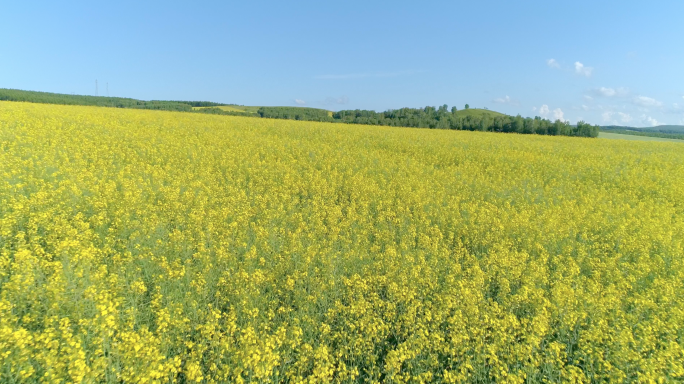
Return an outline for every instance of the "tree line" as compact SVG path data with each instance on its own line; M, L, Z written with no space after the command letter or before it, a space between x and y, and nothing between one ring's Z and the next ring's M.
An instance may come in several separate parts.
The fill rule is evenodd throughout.
M227 104L213 102L205 101L174 101L176 102L189 105L192 107L215 107L224 106Z
M313 108L293 107L260 107L256 114L233 111L225 111L217 107L225 104L203 101L146 101L127 98L74 95L7 89L0 89L0 100L56 104L163 110L239 116L245 116L325 122L439 129L502 132L528 134L598 137L599 127L581 121L575 126L561 120L551 121L540 117L524 118L520 116L510 116L482 110L472 110L466 105L466 111L458 111L456 107L449 109L447 105L436 107L390 109L383 112L368 110L344 110L336 112ZM193 107L206 107L194 110Z
M458 111L456 107L449 109L446 104L438 108L430 106L423 108L405 108L380 112L369 110L344 110L332 113L324 110L309 108L283 107L265 107L258 110L260 117L316 121L322 121L357 124L440 129L501 132L527 134L598 137L599 126L591 125L581 121L575 126L561 120L551 121L540 117L530 118L524 118L520 116L510 116L488 111Z
M601 127L602 132L603 131L620 134L639 136L652 137L672 139L684 140L684 132L672 130L652 128L636 128L616 126L605 126Z
M11 89L0 89L0 100L52 104L93 106L123 108L163 110L176 111L192 111L192 106L183 102L169 101L157 101L159 100L146 101L127 98L96 96L59 94L46 92L27 91Z
M301 107L260 107L257 112L258 115L263 118L270 118L285 119L328 122L334 122L333 115L330 111L321 109Z

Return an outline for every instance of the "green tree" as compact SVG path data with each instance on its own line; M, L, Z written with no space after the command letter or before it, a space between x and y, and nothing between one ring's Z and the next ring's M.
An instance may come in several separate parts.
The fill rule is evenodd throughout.
M517 115L514 119L513 117L512 126L512 132L521 133L523 132L524 128L524 119L520 116L522 115Z

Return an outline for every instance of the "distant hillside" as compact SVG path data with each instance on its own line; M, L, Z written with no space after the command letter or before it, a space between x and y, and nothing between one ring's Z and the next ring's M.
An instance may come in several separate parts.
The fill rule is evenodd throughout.
M458 111L456 107L449 109L447 105L436 107L390 109L381 113L371 110L345 110L334 112L322 109L303 107L287 107L245 106L204 101L146 101L126 98L74 95L7 89L0 88L0 100L54 104L77 105L124 108L167 110L209 114L228 115L340 123L424 128L498 132L526 134L597 137L600 127L580 122L574 126L560 120L552 121L538 117L533 118L507 115L486 109L468 108Z
M251 114L269 118L290 118L288 117L278 117L274 115L280 114L289 115L285 112L289 111L294 114L313 113L317 115L321 114L324 116L331 117L334 112L323 109L304 107L265 106L247 106L231 104L214 107L193 107L193 110L211 109L216 108L226 112L234 112Z
M656 129L660 131L661 132L673 132L684 133L684 125L661 125L653 128Z
M677 136L661 136L666 134L653 133L651 134L645 133L631 134L620 131L614 130L616 131L603 131L599 132L599 138L608 139L617 139L635 141L675 142L680 143L684 143L684 134L681 139L673 138Z
M492 118L508 116L499 112L493 111L486 109L482 109L472 108L470 109L464 109L453 112L454 117L464 118L469 116L473 117L481 118L486 117Z
M651 132L674 133L684 133L684 125L661 125L653 127L643 127L641 128L625 126L601 126L602 130L610 131L615 130L630 130L640 132Z
M217 109L231 114L238 113L244 113L256 115L266 118L335 122L354 123L377 125L379 120L384 125L431 127L429 122L418 122L418 120L425 120L431 109L437 111L434 107L418 108L406 108L381 112L362 110L343 110L336 112L323 109L306 107L264 106L223 105L215 107L194 107L192 110L210 113L220 113ZM449 112L450 119L463 119L471 121L486 119L492 120L507 117L505 114L484 109L465 109ZM398 113L411 114L413 119L402 121L400 117L393 116ZM434 117L427 117L428 121Z
M8 101L28 102L50 104L73 105L93 106L123 108L144 109L182 111L192 111L192 106L188 103L172 101L146 101L127 98L75 95L8 89L0 88L0 100Z
M628 135L673 139L684 140L684 126L680 125L660 125L660 126L641 128L621 126L602 126L600 131Z
M259 108L262 108L258 106L246 106L230 104L225 104L214 107L227 112L236 112L256 114ZM213 108L208 106L203 106L201 107L193 107L193 110L198 110L202 109Z
M567 122L558 120L554 122L539 117L531 118L524 118L520 116L511 116L483 109L472 109L458 110L454 107L449 109L447 104L439 107L427 106L423 108L409 108L393 109L382 112L378 112L370 110L346 110L335 112L332 117L335 122L355 124L441 129L481 131L528 134L592 137L598 137L599 127L580 122L576 126L572 126Z
M147 101L127 98L81 95L76 95L0 88L0 101L30 102L34 103L93 106L120 108L149 109L231 115L255 115L263 117L274 117L279 114L285 116L297 116L302 120L309 120L303 115L310 115L316 117L321 116L330 117L333 112L320 109L297 107L274 107L246 106L205 101L165 101L157 100ZM274 116L264 116L258 112L264 108L268 108L268 114Z

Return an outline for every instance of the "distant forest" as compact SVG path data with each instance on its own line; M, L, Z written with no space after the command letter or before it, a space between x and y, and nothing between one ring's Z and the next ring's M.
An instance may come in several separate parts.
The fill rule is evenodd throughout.
M602 126L600 130L613 133L630 135L663 138L684 140L684 127L680 126L662 126L650 128L639 128L616 126Z
M192 105L183 102L169 101L145 101L127 98L91 96L59 94L44 92L27 91L10 89L0 89L0 100L53 104L94 106L122 108L144 109L178 111L192 111Z
M215 106L212 107L208 107L199 109L195 109L191 111L196 113L211 114L225 115L234 116L241 116L254 117L258 117L253 114L248 112L238 111L229 111L223 110Z
M458 111L456 107L449 109L447 105L436 107L428 106L424 108L405 108L380 112L368 110L344 110L336 112L313 108L291 107L260 107L255 115L247 112L227 111L217 107L228 105L203 101L144 101L126 98L72 95L5 89L0 89L0 100L55 104L162 110L240 116L327 122L406 127L498 132L528 134L597 137L600 127L581 122L574 126L559 120L554 122L540 117L524 118L520 116L510 116L486 110L469 110L466 104L466 110ZM193 106L203 108L193 110Z
M528 134L597 137L600 128L580 121L575 127L558 119L554 122L540 117L530 118L524 118L520 116L510 116L491 112L478 115L460 115L455 107L449 111L446 104L438 108L429 106L421 109L405 108L380 112L362 110L346 111L340 111L333 114L335 120L344 123L379 125L458 130L501 132Z
M264 107L259 109L258 113L261 117L316 121L323 121L356 124L442 129L501 132L528 134L597 137L600 128L580 121L575 127L558 119L554 122L540 117L530 118L524 118L519 115L514 117L487 111L485 113L464 115L454 107L449 111L447 104L437 108L429 106L422 108L405 108L380 112L365 110L344 110L332 113L324 110L309 108L283 107Z
M175 102L189 105L192 107L215 107L227 105L225 104L212 102L204 101L173 101Z
M334 122L333 115L330 111L321 109L300 107L262 107L256 112L260 117L267 118L287 119L312 121L327 122Z

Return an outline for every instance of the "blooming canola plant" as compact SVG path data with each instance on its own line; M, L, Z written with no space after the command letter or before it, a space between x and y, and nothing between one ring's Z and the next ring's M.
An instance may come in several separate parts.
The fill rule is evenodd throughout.
M684 148L681 144L350 125L152 111L0 102L0 382L208 383L231 382L290 383L417 382L670 382L684 380Z

